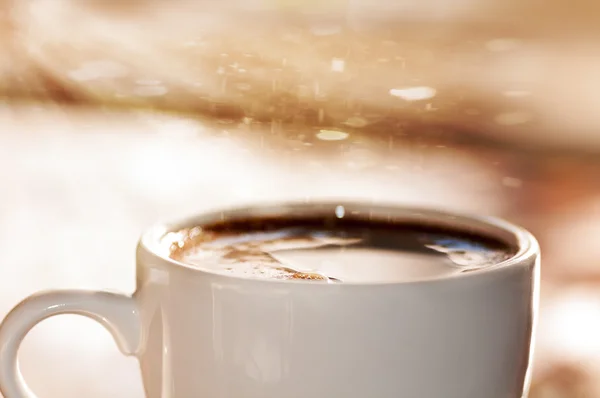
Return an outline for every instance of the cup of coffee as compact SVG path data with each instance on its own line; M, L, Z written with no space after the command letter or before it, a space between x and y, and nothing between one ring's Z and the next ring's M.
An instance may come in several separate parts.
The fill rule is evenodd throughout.
M72 290L42 292L25 299L8 314L0 328L0 390L5 398L33 398L19 372L16 359L20 343L31 328L47 317L63 314L77 314L93 318L109 330L124 354L138 357L147 398L333 398L519 398L527 396L538 297L539 247L533 236L517 226L492 218L472 217L431 210L371 204L322 202L266 205L213 212L168 225L157 225L143 235L137 249L137 290L133 295Z

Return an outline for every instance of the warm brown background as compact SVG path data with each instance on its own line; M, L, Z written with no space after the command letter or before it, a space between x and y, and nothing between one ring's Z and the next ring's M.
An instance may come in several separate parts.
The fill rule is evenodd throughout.
M324 15L298 15L298 8L250 18L231 4L226 18L212 2L181 2L169 6L149 0L128 2L117 6L101 1L40 0L18 4L2 1L0 77L0 265L0 313L5 314L19 299L39 289L79 287L133 290L133 249L139 232L158 219L175 218L216 206L286 198L345 197L418 204L482 214L500 215L527 227L539 238L543 251L542 306L532 398L594 398L600 396L600 179L600 102L600 44L596 2L446 1L395 2L386 12L389 22L368 17L388 4L352 2L347 15ZM121 358L107 333L87 319L64 317L43 322L24 342L22 371L40 397L142 397L135 360ZM433 96L410 102L389 95L391 88L426 87L437 89ZM339 141L322 140L335 130Z

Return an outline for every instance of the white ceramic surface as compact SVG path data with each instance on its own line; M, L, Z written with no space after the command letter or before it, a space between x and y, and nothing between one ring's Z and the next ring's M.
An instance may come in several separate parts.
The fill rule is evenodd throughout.
M204 396L213 398L338 397L361 398L367 396L382 398L402 396L408 398L520 398L528 387L531 340L535 322L539 263L537 242L526 232L501 221L465 217L436 212L347 203L348 211L370 212L371 218L390 217L488 233L520 247L519 252L512 260L482 271L451 278L407 283L351 284L327 284L244 279L214 274L183 266L163 256L159 240L167 231L219 218L223 214L218 212L171 226L157 226L143 236L137 251L137 291L133 296L79 291L50 292L27 299L7 317L0 331L0 387L7 398L33 397L24 388L16 366L16 351L21 339L37 321L56 314L74 313L90 317L100 322L112 333L123 353L139 356L147 398L166 398ZM335 211L335 205L296 205L243 209L228 215L309 213Z

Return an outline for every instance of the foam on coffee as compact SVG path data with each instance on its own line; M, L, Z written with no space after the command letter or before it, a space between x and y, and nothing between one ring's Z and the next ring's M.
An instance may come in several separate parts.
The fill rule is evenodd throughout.
M485 237L419 225L336 217L292 218L283 217L228 220L180 231L165 238L171 240L171 257L181 262L214 272L253 278L287 280L312 280L330 282L369 282L406 281L437 278L480 269L502 262L515 254L516 250L501 242Z

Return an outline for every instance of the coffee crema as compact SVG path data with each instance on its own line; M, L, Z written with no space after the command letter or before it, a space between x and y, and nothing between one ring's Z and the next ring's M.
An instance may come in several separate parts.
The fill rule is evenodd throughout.
M167 234L164 239L170 246L170 257L180 262L213 272L242 277L283 280L304 280L334 283L353 282L396 282L433 279L470 271L476 271L499 263L512 257L517 250L506 243L483 236L423 225L370 220L348 217L339 218L334 215L330 217L307 217L253 218L226 220Z

